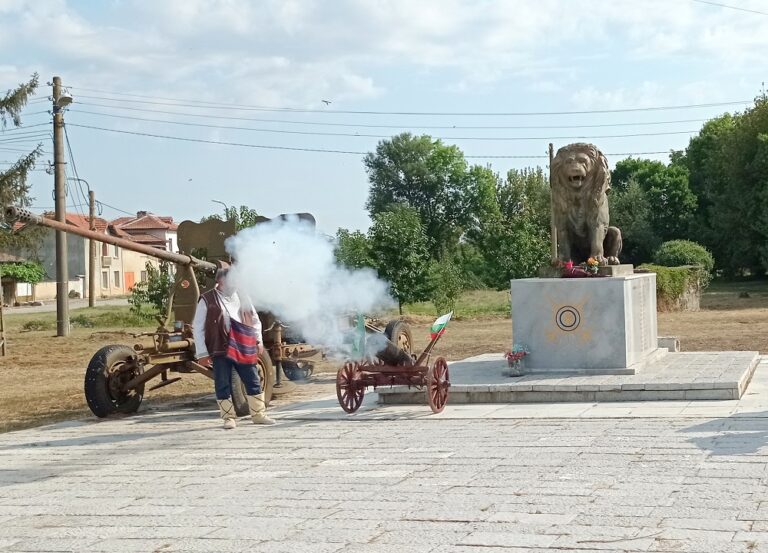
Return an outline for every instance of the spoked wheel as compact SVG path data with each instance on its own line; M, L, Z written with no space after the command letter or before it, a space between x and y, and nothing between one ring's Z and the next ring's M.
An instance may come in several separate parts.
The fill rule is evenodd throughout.
M426 392L428 404L434 413L439 413L443 411L448 399L450 384L448 367L445 358L439 356L435 361L431 369L427 370L427 387Z
M337 397L340 405L345 412L350 413L357 411L362 403L365 392L365 387L361 377L360 365L356 362L347 362L344 366L339 369L337 373L336 384Z
M142 400L144 391L144 384L130 390L125 389L125 385L131 380L143 372L143 366L137 360L136 352L131 347L120 345L110 345L102 348L93 356L86 370L84 385L84 390L87 404L94 415L101 418L118 413L133 413L137 411Z

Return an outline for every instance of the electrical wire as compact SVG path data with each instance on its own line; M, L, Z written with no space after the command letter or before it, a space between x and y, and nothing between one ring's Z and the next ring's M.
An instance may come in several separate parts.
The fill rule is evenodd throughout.
M88 129L138 136L207 144L234 146L261 149L296 151L324 153L349 154L356 155L365 155L370 152L327 149L291 147L283 146L261 145L233 142L211 140L140 132L115 129L70 123L67 124L70 126ZM542 155L468 155L464 158L493 159L527 159L544 158L549 157ZM609 154L605 155L646 155L668 153L668 151L660 151L658 152L640 152Z
M750 9L733 6L710 1L706 0L691 0L691 1L712 6L741 11L756 14L768 16L768 12L764 12Z
M8 129L0 129L0 136L1 136L7 133L13 133L37 127L50 125L50 121L46 122L31 125L21 125L21 126Z
M112 109L128 110L136 112L223 120L246 121L264 123L277 123L295 125L324 126L350 128L374 128L406 130L411 129L430 129L493 130L503 130L566 129L591 128L631 126L658 125L685 123L704 123L709 119L689 119L665 121L639 122L628 122L578 125L482 125L478 126L454 125L397 125L358 123L348 123L301 121L282 119L271 119L217 115L151 109L126 106L117 106L86 102L78 102L79 105ZM98 113L104 115L117 115L100 112L92 112L76 109L70 109L69 112L80 113Z
M232 126L164 120L120 115L97 113L79 110L76 112L92 115L156 123L223 129L270 133L316 136L326 136L386 139L392 137L388 135L381 135L354 133L315 132ZM452 136L432 137L447 141L456 140L503 141L517 141L551 139L555 140L566 139L590 139L619 138L649 136L656 136L698 133L697 129L690 131L671 131L652 133L639 133L616 135L590 136L557 136L535 137L458 137Z
M213 109L270 112L277 112L331 114L423 116L532 116L598 114L659 111L716 107L751 103L751 100L732 101L684 105L594 110L539 112L431 112L344 110L323 110L303 108L284 108L216 103L202 103L196 104L153 101L147 100L120 99L98 96L82 95L81 98L142 104Z

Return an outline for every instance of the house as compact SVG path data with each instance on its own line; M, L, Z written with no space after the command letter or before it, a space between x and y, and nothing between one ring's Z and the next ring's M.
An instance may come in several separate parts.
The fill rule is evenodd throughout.
M96 296L101 297L127 296L136 283L147 279L146 263L159 267L159 260L149 255L97 241L96 264ZM94 218L95 232L126 239L160 249L173 251L177 247L176 227L171 217L159 217L140 211L136 217L122 218L111 222L99 217ZM56 298L56 278L55 231L47 228L37 252L12 252L22 257L37 259L45 269L46 279L34 285L17 284L16 301L47 300ZM67 239L69 294L75 297L87 297L89 286L88 264L90 243L89 239L73 234L68 234ZM66 224L85 230L89 230L89 217L78 214L66 213ZM49 212L46 217L54 217Z
M159 216L146 211L138 211L136 217L124 217L113 220L110 224L112 231L121 238L127 238L137 243L154 247L163 250L175 253L178 251L177 229L178 225L174 224L173 218L168 216ZM124 267L126 278L133 285L132 275L136 275L140 281L146 280L146 256L140 259L134 256L127 258ZM155 259L152 264L156 267L160 266L159 261Z

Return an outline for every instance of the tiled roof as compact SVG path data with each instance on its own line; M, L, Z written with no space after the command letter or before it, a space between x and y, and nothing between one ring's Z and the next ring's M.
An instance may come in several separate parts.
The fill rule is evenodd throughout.
M127 231L152 230L176 230L176 226L172 221L172 217L159 217L152 214L148 214L138 218L134 218L126 222L121 222L118 226Z
M90 228L89 217L73 213L65 213L65 219L68 224L75 226L84 230L89 230ZM105 232L109 224L105 219L98 217L94 217L94 224L97 232ZM20 230L25 227L27 223L16 221L13 226L13 231L15 232ZM51 219L55 219L55 215L52 211L43 213L43 217Z
M166 245L166 241L162 238L155 236L147 234L141 233L137 233L128 235L128 238L133 241L139 243L151 245L158 245L164 248Z

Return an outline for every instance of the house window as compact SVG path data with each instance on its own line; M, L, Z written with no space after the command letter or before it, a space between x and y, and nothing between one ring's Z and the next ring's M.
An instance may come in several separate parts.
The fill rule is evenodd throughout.
M114 271L114 279L115 287L119 288L120 286L120 271Z
M118 258L119 256L119 247L116 245L114 245L114 254L113 254L115 258Z
M103 271L102 274L102 281L101 285L103 289L108 289L109 287L109 276L107 271Z
M108 248L108 244L104 243L102 243L101 246L102 246L101 251L102 249L102 256L105 257L109 255Z
M140 281L142 282L146 282L147 280L147 271L141 271L140 274Z

